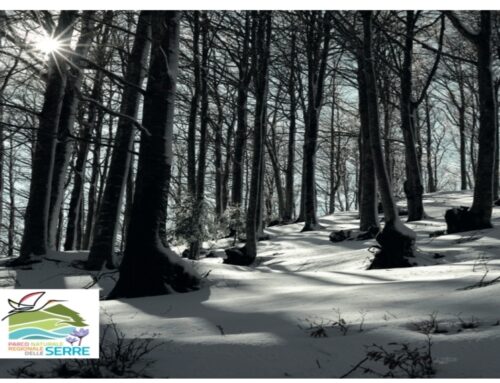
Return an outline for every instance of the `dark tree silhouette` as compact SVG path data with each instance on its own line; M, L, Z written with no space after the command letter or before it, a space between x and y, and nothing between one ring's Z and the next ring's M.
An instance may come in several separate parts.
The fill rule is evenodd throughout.
M113 251L117 229L119 215L131 162L131 153L135 129L132 120L136 117L139 104L139 89L146 75L146 58L148 54L150 31L150 24L151 12L143 11L139 16L134 42L128 63L125 79L130 85L125 87L121 103L120 111L123 115L118 122L118 128L115 143L102 200L94 228L94 237L86 266L89 270L99 270L106 261L111 268L113 264Z
M172 250L164 246L160 236L160 232L166 207L165 191L168 186L172 162L172 156L174 109L179 51L179 11L157 11L152 14L151 19L152 36L151 59L147 86L144 103L143 124L146 130L141 133L141 143L135 193L124 256L120 268L120 278L108 298L145 296L167 294L173 290L182 292L197 288L198 279L175 254Z
M33 255L38 256L47 253L48 237L48 225L51 191L56 143L56 137L63 101L69 66L65 58L57 54L52 54L49 60L47 82L43 107L41 112L36 144L33 160L32 176L28 203L25 214L24 230L20 253L20 257L13 261L16 264L28 263ZM69 44L73 33L75 23L78 15L76 11L62 11L54 34L65 44Z
M448 233L487 228L492 227L491 218L492 213L495 158L497 138L497 113L495 105L494 83L491 65L492 59L491 32L491 11L481 11L479 30L475 32L469 28L452 12L445 13L457 30L475 46L477 51L477 69L479 96L479 149L477 163L477 173L472 206L469 210L463 210L454 209L446 212L446 219L448 226Z

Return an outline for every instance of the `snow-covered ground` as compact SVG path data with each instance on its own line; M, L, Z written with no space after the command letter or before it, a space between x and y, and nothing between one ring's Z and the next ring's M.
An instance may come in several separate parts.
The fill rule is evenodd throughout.
M427 194L424 202L429 219L408 225L417 232L417 267L387 270L366 270L372 255L368 250L374 241L346 241L334 244L327 237L332 230L357 228L356 212L337 213L320 219L326 229L314 232L300 233L301 225L297 224L269 228L270 240L259 243L259 254L255 267L225 266L219 258L207 258L194 263L201 275L208 273L201 290L192 293L101 302L101 322L113 320L128 338L154 338L164 343L148 357L157 361L147 370L153 377L187 378L287 378L336 378L346 373L366 356L366 346L376 344L391 350L390 342L408 343L410 347L423 346L428 337L418 330L433 316L442 330L431 334L433 360L437 378L500 377L499 349L500 345L500 283L472 289L463 289L480 281L488 270L484 282L500 276L500 208L494 207L494 229L429 238L429 232L445 229L444 212L450 206L470 206L472 195L468 192ZM84 271L68 267L70 260L85 258L84 253L57 253L46 256L52 260L33 266L32 270L0 270L0 288L12 288L17 280L17 288L101 288L103 296L112 287L114 274L105 274L96 285ZM6 370L23 362L1 360L0 376L7 377ZM346 332L331 324L340 318L349 326ZM365 364L380 371L387 371L381 364ZM349 377L371 377L357 370ZM321 337L310 336L315 331Z

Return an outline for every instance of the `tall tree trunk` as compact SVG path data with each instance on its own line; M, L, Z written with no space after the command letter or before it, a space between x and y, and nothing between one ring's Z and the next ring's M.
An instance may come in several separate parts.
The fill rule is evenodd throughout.
M56 239L56 249L60 249L63 239L64 216L64 212L62 208L60 210L59 218L59 222L57 230Z
M112 145L107 145L104 156L104 162L102 171L100 175L101 181L99 185L98 196L97 201L96 212L98 212L102 203L103 196L110 163L112 152ZM113 116L108 117L108 135L107 139L108 143L114 142L113 123ZM110 93L110 103L113 96ZM93 232L92 235L93 238Z
M247 11L245 15L244 36L242 43L241 59L238 65L238 78L237 101L237 127L235 135L234 150L234 155L232 171L232 183L231 204L234 206L242 206L243 174L243 163L247 137L247 110L248 90L251 79L251 74L249 58L250 58L250 41L251 25L250 12Z
M391 141L391 110L389 104L389 100L385 100L383 103L384 123L384 152L385 164L387 171L389 179L392 186L392 167L391 165L393 161L393 155Z
M491 24L492 18L491 11L481 11L479 32L474 32L464 26L459 18L452 12L447 11L446 14L453 24L463 36L470 40L475 45L477 52L477 67L479 98L479 146L477 158L477 171L472 208L465 213L455 210L448 210L445 216L448 226L448 232L474 230L492 227L491 218L492 213L494 174L497 130L496 126L497 118L496 114L494 88L492 68L491 36L492 32Z
M14 161L14 146L13 137L11 134L9 141L10 150L9 157L8 179L9 185L9 220L8 231L7 235L8 247L8 256L11 257L14 255L15 239L15 225L16 223L15 218L16 206L15 195L16 197L15 188Z
M413 45L415 22L414 11L407 11L404 56L401 75L401 123L405 145L406 179L404 186L404 190L407 198L408 210L408 221L414 221L421 220L425 216L422 199L423 197L423 188L417 150L417 136L416 105L414 105L412 98L412 75Z
M378 234L377 240L381 246L381 250L375 256L370 268L382 268L405 267L410 265L406 257L413 256L413 248L416 235L399 220L397 208L393 197L389 178L386 171L380 136L380 131L378 109L377 85L372 54L372 11L362 11L363 27L363 56L364 60L362 64L366 87L367 107L368 111L370 128L369 133L371 150L384 212L385 224L382 232Z
M233 147L232 142L234 125L236 120L237 119L233 118L227 128L226 139L226 156L224 164L224 168L222 186L222 199L223 211L226 211L229 201L229 179L231 167L232 155Z
M290 58L289 56L290 66L290 73L288 81L288 93L290 100L290 116L288 138L288 151L287 164L285 176L286 181L285 192L285 210L283 220L286 222L291 222L294 217L295 203L294 185L295 153L296 116L297 107L296 92L296 87L295 83L297 80L295 60L296 60L296 32L292 27Z
M3 90L0 90L0 237L3 233L3 212L4 200L3 196L4 192L4 169L5 155L4 132L4 123L3 125L4 111L3 103L4 101L3 94ZM0 51L3 47L3 41L5 33L5 25L6 15L4 10L0 14Z
M496 128L495 138L496 140L495 146L496 144L495 157L495 162L493 186L493 199L496 200L499 198L499 194L500 160L499 130L498 111L499 110L498 103L498 96L500 85L500 79L497 79L494 87L495 103ZM500 57L500 48L498 48L499 55Z
M80 144L78 148L77 157L74 170L73 188L71 194L68 213L68 219L64 247L64 251L79 249L81 244L81 235L84 209L83 199L86 168L86 164L93 130L95 126L95 108L91 107L89 113L89 117L84 125L80 135ZM94 84L94 90L98 88Z
M330 22L330 15L327 11L322 17L320 12L311 12L307 25L306 37L307 41L307 45L306 49L308 65L308 95L307 118L305 129L304 148L304 169L305 175L304 182L305 186L304 195L304 202L305 224L302 231L307 231L316 230L320 228L317 216L317 207L316 184L315 170L319 120L323 97L323 88L329 49L331 23Z
M360 137L361 146L360 155L360 191L359 195L360 205L360 230L366 231L375 228L379 228L378 217L377 190L377 185L375 175L374 162L372 154L370 139L370 117L368 109L368 96L366 91L367 87L364 64L363 51L358 51L358 69L357 74L359 93L359 101L360 123L361 132Z
M85 11L82 15L82 31L79 38L75 52L71 59L72 64L70 69L68 75L59 123L57 136L58 138L56 148L54 164L49 215L49 222L48 245L50 249L57 249L57 239L58 227L60 224L59 218L64 198L64 188L66 181L70 160L73 149L73 140L74 124L79 103L78 94L80 90L83 77L83 69L84 61L87 57L94 34L94 23L93 18L96 11ZM105 17L105 21L109 21L112 16L112 12L110 16Z
M201 15L202 58L201 67L201 86L200 90L201 94L200 127L200 139L198 155L198 165L196 181L196 190L193 217L193 227L196 227L196 239L190 245L189 259L198 259L202 242L202 236L204 223L204 215L202 211L204 207L205 179L206 167L207 141L207 129L209 116L208 111L208 69L209 47L208 42L209 22L207 14L204 10Z
M97 188L99 180L100 156L100 150L101 146L100 143L102 135L101 130L104 114L102 110L99 110L96 125L95 143L92 151L93 155L92 162L88 196L86 222L85 229L83 233L82 244L82 249L88 250L92 239L92 233L95 221L95 213L97 205Z
M252 11L252 55L254 74L253 72L256 103L255 110L252 165L251 174L251 181L249 191L249 198L246 217L246 243L243 249L229 253L225 263L241 265L250 265L255 259L257 255L257 243L259 228L262 224L262 210L263 188L264 146L266 134L266 125L267 119L266 108L268 89L268 73L271 27L271 13L267 11Z
M460 81L459 84L460 100L459 115L459 124L460 146L460 163L461 185L461 190L467 190L467 175L466 152L466 139L465 132L466 128L465 123L465 116L466 108L465 93L463 81Z
M335 93L332 97L331 111L330 128L330 135L329 168L329 193L328 214L333 214L335 211L335 196L338 186L338 174L336 174L336 163L335 159L336 157L335 138L336 134L335 129ZM334 94L336 89L333 89Z
M472 124L471 128L470 147L470 158L472 174L474 182L475 185L475 183L477 172L477 164L475 152L476 135L477 119L478 121L476 108L474 103L472 103ZM470 187L473 188L474 186L470 183Z
M199 105L201 84L201 71L199 55L200 22L200 11L193 11L193 70L194 74L193 95L191 99L189 119L187 143L187 181L189 197L194 201L196 198L196 133L197 117Z
M126 190L125 205L123 217L122 230L121 234L122 236L120 246L120 250L123 251L126 240L126 236L130 222L132 209L133 205L134 191L134 185L135 187L133 174L134 162L134 157L131 157L130 166L127 177L126 186Z
M100 139L102 126L101 126L103 115L95 103L91 102L88 108L88 113L87 120L83 124L82 130L80 134L81 140L80 144L78 148L74 174L73 188L71 193L66 231L66 237L64 245L64 250L71 250L83 248L85 244L84 215L84 200L85 179L88 154L91 146L90 141L95 131L95 137L94 154L97 153ZM102 99L104 76L102 72L98 70L95 75L90 97L90 99L102 104ZM105 48L110 35L110 29L106 27L101 42L105 45L100 45L96 55L96 60L99 66L104 67L107 61ZM92 168L90 193L89 194L89 206L93 217L94 189L95 178L98 164L94 158L94 163Z
M78 212L78 220L76 224L76 235L75 240L74 249L81 249L82 247L83 235L83 231L85 220L84 211L85 213L85 197L82 189L82 192L80 200L80 204Z
M296 223L304 222L305 220L305 192L306 186L305 188L306 178L305 180L306 174L306 163L304 159L304 149L303 152L302 166L301 177L301 187L300 198L299 213L295 222Z
M130 118L120 117L118 123L114 148L101 204L94 228L94 238L85 267L91 270L100 270L106 261L110 268L114 263L113 258L114 246L122 201L131 161L131 152L133 148L134 126ZM125 87L120 108L121 114L136 119L140 96L137 88L144 82L146 62L149 46L151 12L141 11L139 18L136 33L125 76L126 80L130 85Z
M14 262L19 263L29 262L32 255L42 255L46 253L48 242L48 220L56 142L56 137L63 100L68 70L68 65L65 58L58 55L50 55L48 66L48 74L44 102L40 116L40 121L32 166L32 174L28 204L25 213L24 232L20 252L20 257ZM61 41L70 41L73 33L73 25L77 16L77 11L61 11L55 33L56 36L61 36Z
M428 96L426 96L425 99L426 126L426 159L428 182L428 192L432 193L436 192L436 185L434 177L434 172L432 162L432 129L430 115L430 108Z
M272 166L273 170L274 179L274 183L276 187L277 192L278 206L278 219L280 222L284 222L285 214L285 199L284 192L282 184L281 175L281 170L278 156L278 152L276 142L276 133L277 115L278 107L277 103L280 98L281 88L279 88L278 93L276 99L276 104L273 112L273 116L272 121L270 125L271 133L269 139L264 139ZM268 215L268 222L273 218ZM270 201L272 207L272 198ZM270 193L271 195L272 189L271 188Z
M213 96L217 110L217 119L213 125L214 135L214 152L215 160L214 158L215 174L215 211L216 219L219 220L225 210L224 199L224 174L222 154L223 139L222 130L224 118L224 112L222 103L218 89L218 83L214 84Z
M493 196L493 185L496 145L496 118L495 97L494 93L493 76L491 65L492 58L491 45L491 11L480 11L481 22L480 31L476 44L478 57L479 111L480 109L479 124L479 146L477 163L477 177L475 185L473 203L471 209L471 213L475 215L477 227L492 227L491 220Z
M266 132L267 116L266 109L268 90L268 77L269 55L271 28L271 12L252 12L254 25L253 31L253 51L254 83L256 98L256 102L254 124L254 134L252 168L252 172L250 188L250 196L247 209L245 254L247 264L251 263L256 258L257 252L257 243L258 235L262 228L263 193L264 187L264 148L266 136Z
M263 132L262 144L260 165L260 182L259 180L260 189L258 193L257 206L257 221L256 228L257 226L256 235L257 241L261 240L265 238L264 227L265 229L265 219L264 215L265 199L265 176L267 173L266 168L265 153L265 142L267 134L267 127L268 126L264 125ZM262 114L267 116L267 109L266 104L264 104ZM267 118L265 121L267 122Z
M172 163L174 108L179 55L179 11L157 11L151 14L152 39L151 58L147 87L144 103L143 124L149 133L141 132L141 143L134 201L124 256L120 269L120 277L108 298L137 297L166 294L172 291L184 292L198 287L199 279L191 272L186 267L170 248L164 246L160 238L161 225L164 225L165 191L168 187Z

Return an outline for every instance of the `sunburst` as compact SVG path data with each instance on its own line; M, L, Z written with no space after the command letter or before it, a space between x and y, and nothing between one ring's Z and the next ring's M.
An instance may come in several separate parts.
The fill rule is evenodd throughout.
M43 35L39 41L35 43L35 48L39 51L48 56L50 54L56 53L59 52L62 47L62 43L58 39L53 37L54 36L47 35Z

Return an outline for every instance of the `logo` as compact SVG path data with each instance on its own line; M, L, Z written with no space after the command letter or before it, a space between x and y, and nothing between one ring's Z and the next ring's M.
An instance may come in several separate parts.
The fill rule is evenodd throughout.
M99 301L98 290L72 290L0 290L0 358L99 358Z

